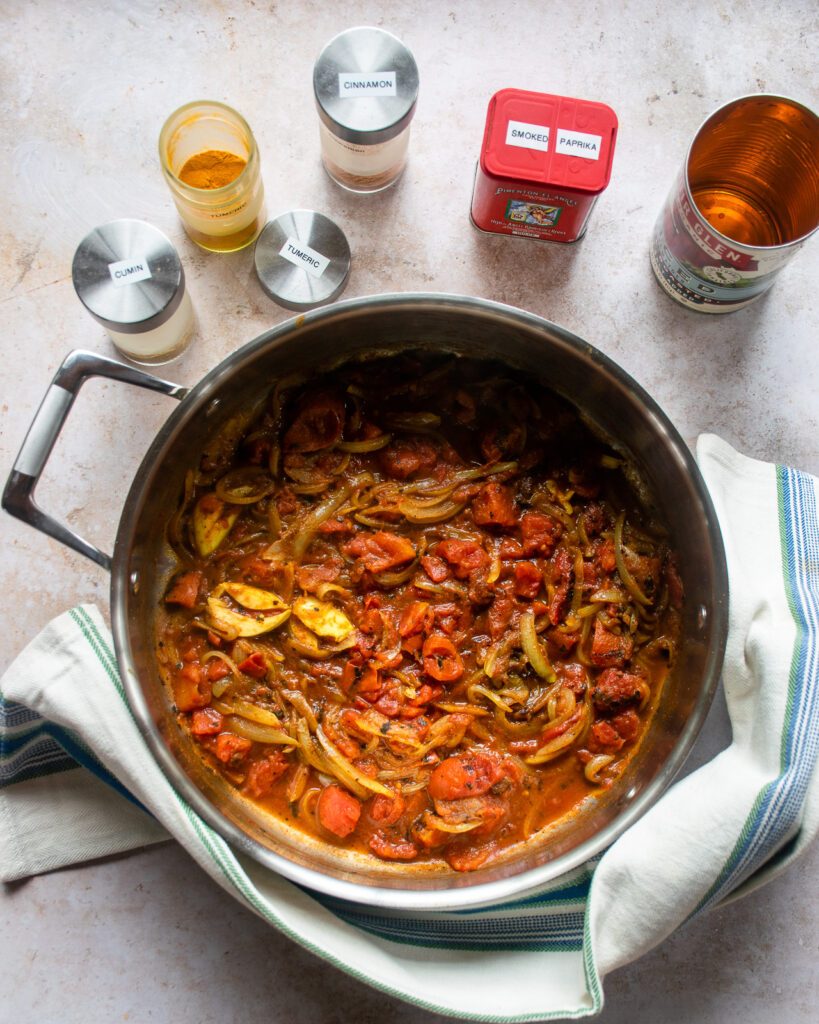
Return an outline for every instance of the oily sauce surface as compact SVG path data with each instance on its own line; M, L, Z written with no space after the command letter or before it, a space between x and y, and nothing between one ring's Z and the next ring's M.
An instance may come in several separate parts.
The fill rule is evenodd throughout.
M193 464L167 534L180 562L158 614L157 656L181 720L210 766L264 809L329 844L366 852L382 861L429 863L472 871L575 808L586 796L616 783L641 738L675 652L683 594L672 550L627 483L628 467L584 426L575 410L551 392L493 363L417 354L350 364L326 376L278 382L260 414L233 419Z

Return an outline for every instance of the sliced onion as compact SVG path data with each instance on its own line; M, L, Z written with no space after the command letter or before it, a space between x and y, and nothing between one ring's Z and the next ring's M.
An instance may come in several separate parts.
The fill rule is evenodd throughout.
M312 709L304 694L296 690L283 690L281 692L282 696L286 699L303 715L311 730L315 731L318 725L318 722Z
M309 767L303 764L299 764L287 786L286 794L289 803L294 804L300 799L305 790L307 782L309 778Z
M614 761L614 756L610 754L600 754L591 758L584 768L584 774L586 779L590 782L596 784L600 782L599 775L601 771Z
M535 624L535 614L531 609L527 609L521 616L520 623L520 635L522 648L530 664L537 674L551 683L556 680L556 675L549 661L545 651L541 646L538 639Z
M615 522L614 539L614 548L616 567L623 583L634 599L640 604L646 606L651 605L651 601L642 591L626 567L623 550L623 529L625 517L625 513L621 513Z
M440 831L452 834L456 834L465 833L473 830L483 824L483 820L468 821L456 824L450 824L438 815L428 811L424 818L425 822L430 826Z
M360 797L366 797L368 791L393 798L395 793L378 781L364 774L342 755L330 741L319 724L316 730L316 737L321 747L327 762L336 777Z
M470 702L477 703L476 695L484 697L503 711L511 714L514 708L496 693L479 683L474 683L468 687L467 692Z
M252 741L267 744L272 744L295 747L296 743L292 737L281 729L277 729L251 722L238 715L231 715L225 718L224 724L226 729Z
M447 702L435 702L433 706L449 713L460 713L467 714L479 717L491 715L490 711L474 704Z
M233 504L245 505L254 504L269 495L275 489L275 483L264 469L257 467L241 467L227 473L218 480L215 486L215 493L220 500Z
M370 453L386 447L392 441L392 434L385 433L366 440L358 441L339 441L336 447L342 451L354 454Z

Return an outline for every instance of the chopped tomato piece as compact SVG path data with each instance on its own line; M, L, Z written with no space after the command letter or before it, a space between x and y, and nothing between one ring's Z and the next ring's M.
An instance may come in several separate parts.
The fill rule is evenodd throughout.
M588 683L588 675L586 670L583 665L575 662L564 663L556 667L556 672L562 686L572 691L577 698L584 696Z
M223 723L223 717L218 711L209 707L204 709L194 711L191 720L191 733L196 736L203 736L216 735L221 732Z
M612 724L622 738L627 741L634 739L637 735L639 731L640 719L634 710L630 709L618 714L611 719Z
M406 801L401 794L395 794L392 798L378 793L372 800L369 810L369 815L374 821L378 821L385 825L394 825L406 810Z
M202 573L197 571L191 571L177 576L173 586L165 597L165 602L169 604L177 604L190 609L197 605L199 590L204 577Z
M463 675L464 669L463 661L451 641L441 634L432 634L425 642L423 648L424 671L435 680L441 682L452 682L458 679Z
M318 527L318 532L325 535L338 536L352 535L355 531L355 527L351 521L345 517L335 517L327 520Z
M250 655L237 666L240 671L254 678L261 679L265 678L267 671L267 664L263 655L257 651Z
M515 603L508 595L500 594L495 599L489 610L487 619L490 636L494 639L500 638L511 620L515 610Z
M473 751L462 755L449 757L440 763L432 772L428 786L429 795L435 800L453 800L485 794L505 776L504 768L497 757L485 752Z
M514 566L513 573L515 593L519 596L531 600L537 596L543 582L542 574L534 563L527 561L519 561Z
M489 481L483 486L472 502L472 509L473 519L476 524L486 526L511 527L516 525L518 517L515 509L513 492L509 487L494 481Z
M453 869L462 872L467 872L476 870L483 865L494 851L491 845L448 850L445 854L446 860Z
M615 668L610 668L602 672L596 681L592 694L593 702L598 709L605 711L617 710L642 699L645 682L640 675L623 672Z
M373 853L382 858L388 860L409 861L414 859L418 854L418 850L414 843L408 840L396 839L388 839L382 831L375 831L369 840L369 847Z
M286 451L313 452L327 447L341 438L345 416L344 404L340 397L326 392L316 394L309 395L299 403L294 420L284 436L284 447Z
M387 531L378 531L374 533L361 533L343 547L346 553L359 559L365 568L372 573L381 573L407 563L415 557L415 548L408 539Z
M548 611L549 619L552 625L558 625L565 617L572 595L575 583L574 576L574 560L567 550L561 547L555 554L552 560L552 580L554 587L554 592Z
M426 441L410 440L398 440L381 451L379 461L382 469L386 475L398 479L406 479L421 470L431 470L437 463L437 452L433 445Z
M275 782L286 772L289 766L289 762L284 752L278 751L261 760L255 761L250 765L244 787L251 796L258 799L269 795Z
M231 670L229 666L220 659L213 659L208 663L207 672L207 679L211 682L217 681L225 677L230 674Z
M483 547L478 542L453 539L449 539L441 542L437 545L436 554L444 559L452 566L455 576L460 579L467 579L472 572L488 564L489 557Z
M211 688L200 665L196 662L188 662L175 675L173 681L174 700L179 711L186 712L207 706L212 698Z
M317 809L318 819L323 828L340 838L346 838L356 829L361 813L361 804L357 799L339 786L332 784L325 787L322 791L317 802Z
M517 539L510 537L505 537L500 541L499 552L499 556L502 561L513 561L524 557L524 551L523 546Z
M546 514L535 512L527 512L522 517L520 522L523 548L524 554L528 557L538 554L549 557L552 553L563 530L561 523Z
M403 611L400 618L398 630L401 637L408 637L424 631L428 628L433 615L428 614L431 610L428 602L417 601L407 606Z
M629 634L617 634L607 629L598 618L595 623L591 649L591 662L598 667L622 666L633 654L634 642Z
M617 753L623 746L625 741L609 721L601 720L594 723L591 730L588 746L590 751L594 753Z
M607 574L614 572L616 568L616 560L613 540L599 538L595 543L595 561L602 573Z
M361 663L355 658L351 658L346 662L341 679L341 686L346 691L353 691L356 695L364 697L368 700L374 700L381 691L380 675L378 669L369 663Z
M432 582L440 583L447 579L449 575L449 569L443 559L433 555L426 555L420 558L420 564Z
M230 732L222 732L216 737L215 752L217 758L224 763L235 766L243 760L251 748L251 741Z

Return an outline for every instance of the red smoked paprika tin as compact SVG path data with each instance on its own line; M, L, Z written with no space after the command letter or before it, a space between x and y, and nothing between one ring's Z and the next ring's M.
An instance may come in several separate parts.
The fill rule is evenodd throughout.
M507 88L496 93L489 102L485 131L472 197L471 215L473 223L483 231L569 243L583 237L593 205L609 183L618 125L614 110L602 103Z

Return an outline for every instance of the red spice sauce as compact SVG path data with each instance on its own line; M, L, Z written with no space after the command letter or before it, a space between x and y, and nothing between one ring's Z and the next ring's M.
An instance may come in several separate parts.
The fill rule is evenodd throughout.
M349 365L324 377L280 383L255 421L230 425L191 468L184 497L167 530L179 562L159 615L157 654L180 718L211 767L265 810L327 843L370 853L375 858L473 871L617 781L641 739L677 644L683 588L661 529L628 486L621 457L596 438L566 402L499 365L453 357L413 354Z

